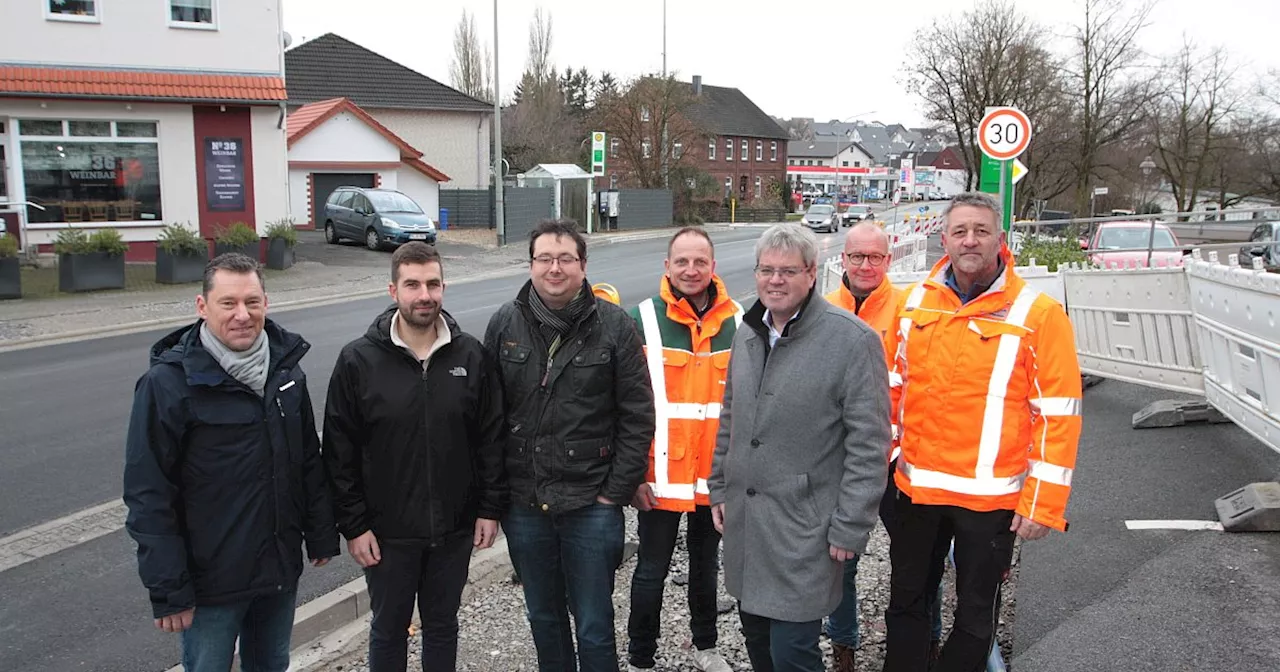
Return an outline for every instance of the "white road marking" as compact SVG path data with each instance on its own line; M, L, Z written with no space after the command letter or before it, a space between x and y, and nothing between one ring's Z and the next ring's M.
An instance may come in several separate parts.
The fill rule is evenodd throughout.
M1202 531L1224 531L1221 522L1202 520L1127 520L1125 524L1127 529L1132 530L1179 530Z
M123 528L127 511L122 500L116 499L45 523L21 530L0 539L0 571L5 571L111 533Z

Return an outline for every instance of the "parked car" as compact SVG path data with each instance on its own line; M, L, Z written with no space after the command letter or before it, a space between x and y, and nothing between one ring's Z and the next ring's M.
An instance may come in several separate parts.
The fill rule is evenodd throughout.
M841 218L843 226L847 227L856 222L873 219L874 214L870 205L860 204L849 206L845 212L841 213Z
M1247 267L1251 264L1251 258L1262 258L1264 266L1271 268L1280 268L1280 221L1261 223L1253 230L1247 243L1240 248L1239 258L1241 264Z
M1148 241L1152 242L1151 267L1181 266L1185 252L1180 249L1166 249L1180 247L1178 240L1169 227L1157 222L1152 230L1152 223L1148 221L1116 221L1099 224L1090 239L1082 244L1091 263L1107 268L1147 267Z
M327 243L335 244L342 239L361 241L372 251L388 245L398 245L415 239L433 245L438 237L435 223L412 198L396 190L352 187L339 187L327 198L323 211L323 229Z
M814 230L822 230L832 233L837 232L839 227L839 218L834 206L829 204L816 204L811 206L802 219L803 224Z

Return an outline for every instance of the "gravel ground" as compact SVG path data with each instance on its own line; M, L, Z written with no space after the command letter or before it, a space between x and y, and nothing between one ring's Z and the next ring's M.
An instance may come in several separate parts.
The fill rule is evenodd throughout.
M486 586L478 586L460 610L459 670L469 672L531 672L537 669L533 643L525 615L523 593L506 577ZM880 672L883 663L885 627L882 619L889 597L888 537L878 524L865 554L860 561L858 579L862 642L857 655L859 672ZM682 530L665 590L662 628L656 672L693 671L685 587L677 584L687 572L687 554ZM721 613L718 623L719 650L737 671L750 671L737 611L721 580L720 589ZM616 627L621 669L626 670L626 621L629 610L629 591L636 560L631 558L619 570L615 587ZM1016 565L1007 586L1001 612L999 639L1008 661L1012 640L1013 595L1017 577ZM361 651L332 662L322 668L323 672L369 672L363 649L367 640L360 644ZM949 628L954 600L953 571L946 575L944 629ZM418 669L421 640L416 634L410 638L409 669ZM634 509L628 509L627 540L636 541ZM824 637L821 643L827 662L831 666L829 644ZM509 571L499 575L509 577Z

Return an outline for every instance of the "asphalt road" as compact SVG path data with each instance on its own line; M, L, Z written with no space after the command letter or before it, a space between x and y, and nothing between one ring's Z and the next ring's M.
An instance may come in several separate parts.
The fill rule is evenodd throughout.
M133 384L147 364L149 347L168 330L0 354L0 427L5 428L0 454L0 536L120 497L123 444ZM0 669L6 672L127 671L165 670L179 660L178 638L154 630L144 592L137 578L133 544L124 531L118 531L0 573ZM341 346L362 334L389 300L371 299L272 314L273 319L306 337L313 347L303 362L316 411L321 412L331 369ZM667 243L665 239L603 245L589 251L588 278L593 282L609 282L619 289L625 305L655 294ZM526 275L453 285L446 290L445 307L468 332L481 335L493 310L513 297ZM716 234L718 271L736 298L754 294L754 242L762 229L745 229ZM345 555L324 569L305 571L299 597L304 602L359 576L359 568ZM822 258L835 253L842 239L840 235L819 234Z

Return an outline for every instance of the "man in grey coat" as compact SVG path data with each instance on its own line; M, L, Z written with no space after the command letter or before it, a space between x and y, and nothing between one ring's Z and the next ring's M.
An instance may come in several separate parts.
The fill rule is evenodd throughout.
M759 299L746 314L734 339L709 487L714 526L722 533L726 588L737 599L750 662L756 672L820 672L824 669L819 646L821 619L833 611L841 600L842 563L865 550L884 488L891 434L887 373L880 337L855 316L826 302L814 289L817 272L817 239L810 231L794 224L781 224L768 229L757 242L755 274Z

